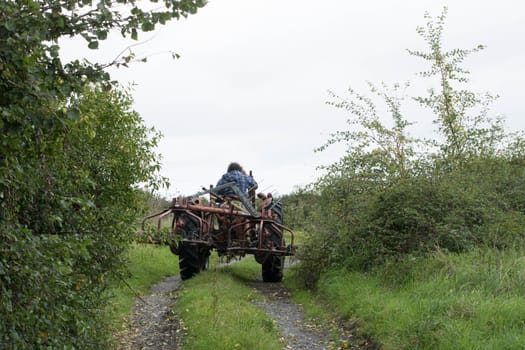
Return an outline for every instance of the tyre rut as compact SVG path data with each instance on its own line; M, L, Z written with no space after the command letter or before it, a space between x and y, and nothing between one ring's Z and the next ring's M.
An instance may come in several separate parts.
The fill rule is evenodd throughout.
M279 283L265 283L260 280L248 284L264 297L264 301L255 302L256 305L265 311L278 327L282 335L281 339L285 345L285 349L289 349L300 350L304 349L315 350L334 349L335 345L331 340L328 333L305 320L304 313L301 306L291 302L289 292Z
M304 311L302 306L291 301L291 292L281 283L265 283L261 280L246 283L264 297L262 301L254 302L257 306L264 310L275 323L282 335L281 339L284 344L284 349L303 350L351 349L356 350L376 350L381 348L372 340L360 337L355 335L355 326L350 326L339 320L335 320L328 325L319 325L319 322L307 320L304 315Z
M180 276L171 276L158 283L151 288L148 295L140 298L136 298L129 326L117 335L118 341L118 350L143 350L150 349L169 350L180 349L180 324L174 316L172 309L175 302L174 292L180 287L181 281Z
M320 326L316 323L306 320L302 306L291 301L291 292L281 283L267 283L259 279L245 283L263 296L263 300L254 302L257 306L266 312L275 323L282 335L281 339L284 345L283 349L302 350L350 349L359 350L376 350L380 348L372 341L356 337L352 329L344 326L341 322L335 322L329 327ZM171 276L158 283L151 288L148 295L136 299L132 315L128 327L117 334L118 343L117 350L143 350L150 349L169 350L181 350L181 338L184 334L182 325L174 315L173 310L176 301L175 292L181 285L181 280L179 276ZM339 335L334 339L335 334Z

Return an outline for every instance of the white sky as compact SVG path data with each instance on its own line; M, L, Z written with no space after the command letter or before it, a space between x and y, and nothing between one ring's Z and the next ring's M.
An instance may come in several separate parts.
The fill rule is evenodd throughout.
M445 49L473 47L478 44L487 45L486 49L467 58L463 66L471 70L471 89L481 92L487 91L502 96L492 107L493 114L505 114L510 130L525 130L525 104L522 92L525 78L525 2L517 0L456 0L447 5L444 1L404 0L349 1L345 0L212 0L197 14L161 27L157 31L139 35L139 40L152 39L133 49L136 54L149 56L147 63L134 63L130 67L110 71L114 80L135 83L134 93L135 107L149 126L155 126L164 136L158 149L163 156L163 175L170 179L171 186L165 193L167 197L198 192L201 187L216 183L231 161L238 161L248 170L253 170L260 189L284 194L316 179L316 166L336 161L342 154L342 147L315 154L313 149L323 144L330 133L345 128L346 113L325 104L328 99L327 89L344 96L349 86L366 93L366 81L377 83L412 82L411 95L420 94L416 73L426 68L425 62L408 54L405 49L426 49L423 41L416 32L416 27L425 25L424 12L428 11L436 18L445 4L449 7L444 36ZM83 41L63 42L64 59L87 57L92 60L108 61L130 44L117 34L101 44L99 50L89 51ZM406 118L417 123L412 132L416 135L428 135L433 128L425 111L411 107L406 109ZM174 61L168 51L177 52L182 57Z

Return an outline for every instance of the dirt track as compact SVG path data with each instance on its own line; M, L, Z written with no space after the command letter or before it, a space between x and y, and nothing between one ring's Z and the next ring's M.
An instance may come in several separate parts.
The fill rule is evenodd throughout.
M255 303L260 307L274 320L281 331L283 341L285 345L284 349L305 350L346 349L372 350L379 349L374 343L364 339L356 338L351 330L345 327L343 323L334 321L329 325L319 325L318 323L305 320L304 313L302 306L294 303L290 299L290 292L280 283L264 283L261 279L248 284L264 296L264 301Z
M374 343L364 339L358 339L347 329L336 322L331 323L329 329L306 321L301 306L291 302L289 291L280 283L265 283L260 280L255 280L247 284L263 296L265 300L254 303L259 307L264 310L280 329L284 345L283 349L303 350L348 349L372 350L378 348ZM119 341L119 350L166 350L180 349L181 326L173 315L172 311L176 304L175 292L181 284L179 276L173 276L165 279L151 288L149 295L136 299L132 317L130 321L130 327L118 335ZM338 334L334 339L333 334Z
M136 298L132 316L130 322L130 327L126 330L118 334L119 345L118 350L165 350L180 349L179 345L180 341L180 326L173 314L172 310L176 301L174 292L179 288L181 281L180 276L172 276L165 279L151 288L149 295L140 298Z

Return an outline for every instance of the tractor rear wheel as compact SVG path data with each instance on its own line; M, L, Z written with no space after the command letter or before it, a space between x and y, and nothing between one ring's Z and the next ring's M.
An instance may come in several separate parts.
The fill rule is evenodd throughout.
M277 282L281 282L283 278L283 273L285 257L283 256L271 255L270 253L262 264L262 277L264 282L269 282L273 283Z
M179 253L179 270L182 281L190 278L197 274L201 271L207 269L208 261L210 253L208 248L191 245L181 242L178 253Z

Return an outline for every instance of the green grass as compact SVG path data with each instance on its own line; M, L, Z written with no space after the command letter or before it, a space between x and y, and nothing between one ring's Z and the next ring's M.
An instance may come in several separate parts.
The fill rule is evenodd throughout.
M132 290L121 281L116 280L114 288L110 291L111 295L111 300L109 314L113 324L116 329L122 328L126 323L125 319L131 312L134 300L137 296L137 294L142 295L146 293L150 287L161 280L165 277L178 274L178 258L170 252L168 246L160 246L140 244L134 244L127 253L128 263L128 268L131 275L125 280L133 290Z
M244 258L239 262L237 262L225 266L220 268L221 274L229 274L234 278L242 282L248 282L253 281L257 279L261 280L261 265L255 261L254 256L248 256Z
M283 345L279 340L279 334L272 320L268 318L266 314L254 305L253 301L260 298L257 292L239 282L255 274L255 265L259 266L256 273L260 273L260 266L254 262L249 262L249 257L246 263L239 263L216 271L204 272L189 280L185 281L179 295L176 312L183 323L186 331L183 347L188 350L199 349L215 349L219 350L244 349L259 349L263 350L282 349Z
M484 250L461 255L440 253L428 258L409 259L405 261L391 264L380 270L364 273L335 270L324 275L319 282L317 295L340 315L357 322L360 326L360 332L371 337L388 349L523 349L525 342L525 258L521 253L512 251L502 252ZM324 311L314 308L314 313ZM307 295L306 299L313 299Z
M294 267L289 267L284 270L284 275L283 284L292 294L292 298L293 302L304 306L306 320L310 323L316 324L330 331L334 340L339 340L340 336L337 331L337 325L334 321L335 316L333 312L327 312L325 305L318 302L315 294L308 290L297 288L299 282L297 274ZM223 273L229 273L235 279L244 283L261 279L261 265L256 262L253 257L247 257L240 263L233 264L223 268Z
M284 285L292 292L292 300L296 303L304 306L305 316L308 319L313 322L321 322L326 323L332 316L332 314L327 312L326 307L318 302L317 294L310 290L301 288L302 284L298 276L298 272L295 266L285 270L285 277L283 280Z
M522 349L525 342L525 255L516 251L501 252L487 249L464 254L452 254L438 253L428 258L408 258L400 262L391 263L372 272L364 273L335 270L323 275L315 292L298 288L297 269L285 269L285 285L292 290L295 301L304 305L307 317L325 322L336 314L352 321L362 335L370 336L386 349ZM239 263L200 274L194 278L184 282L177 304L177 312L186 329L184 349L281 349L278 331L271 320L252 303L259 295L243 283L260 277L261 267L251 256ZM168 248L148 245L134 245L128 254L131 277L126 280L137 293L143 294L154 284L166 276L178 274L178 259L170 253ZM129 315L136 294L121 283L112 290L112 319L117 328L125 323L125 316ZM212 270L216 263L216 257L212 256Z

